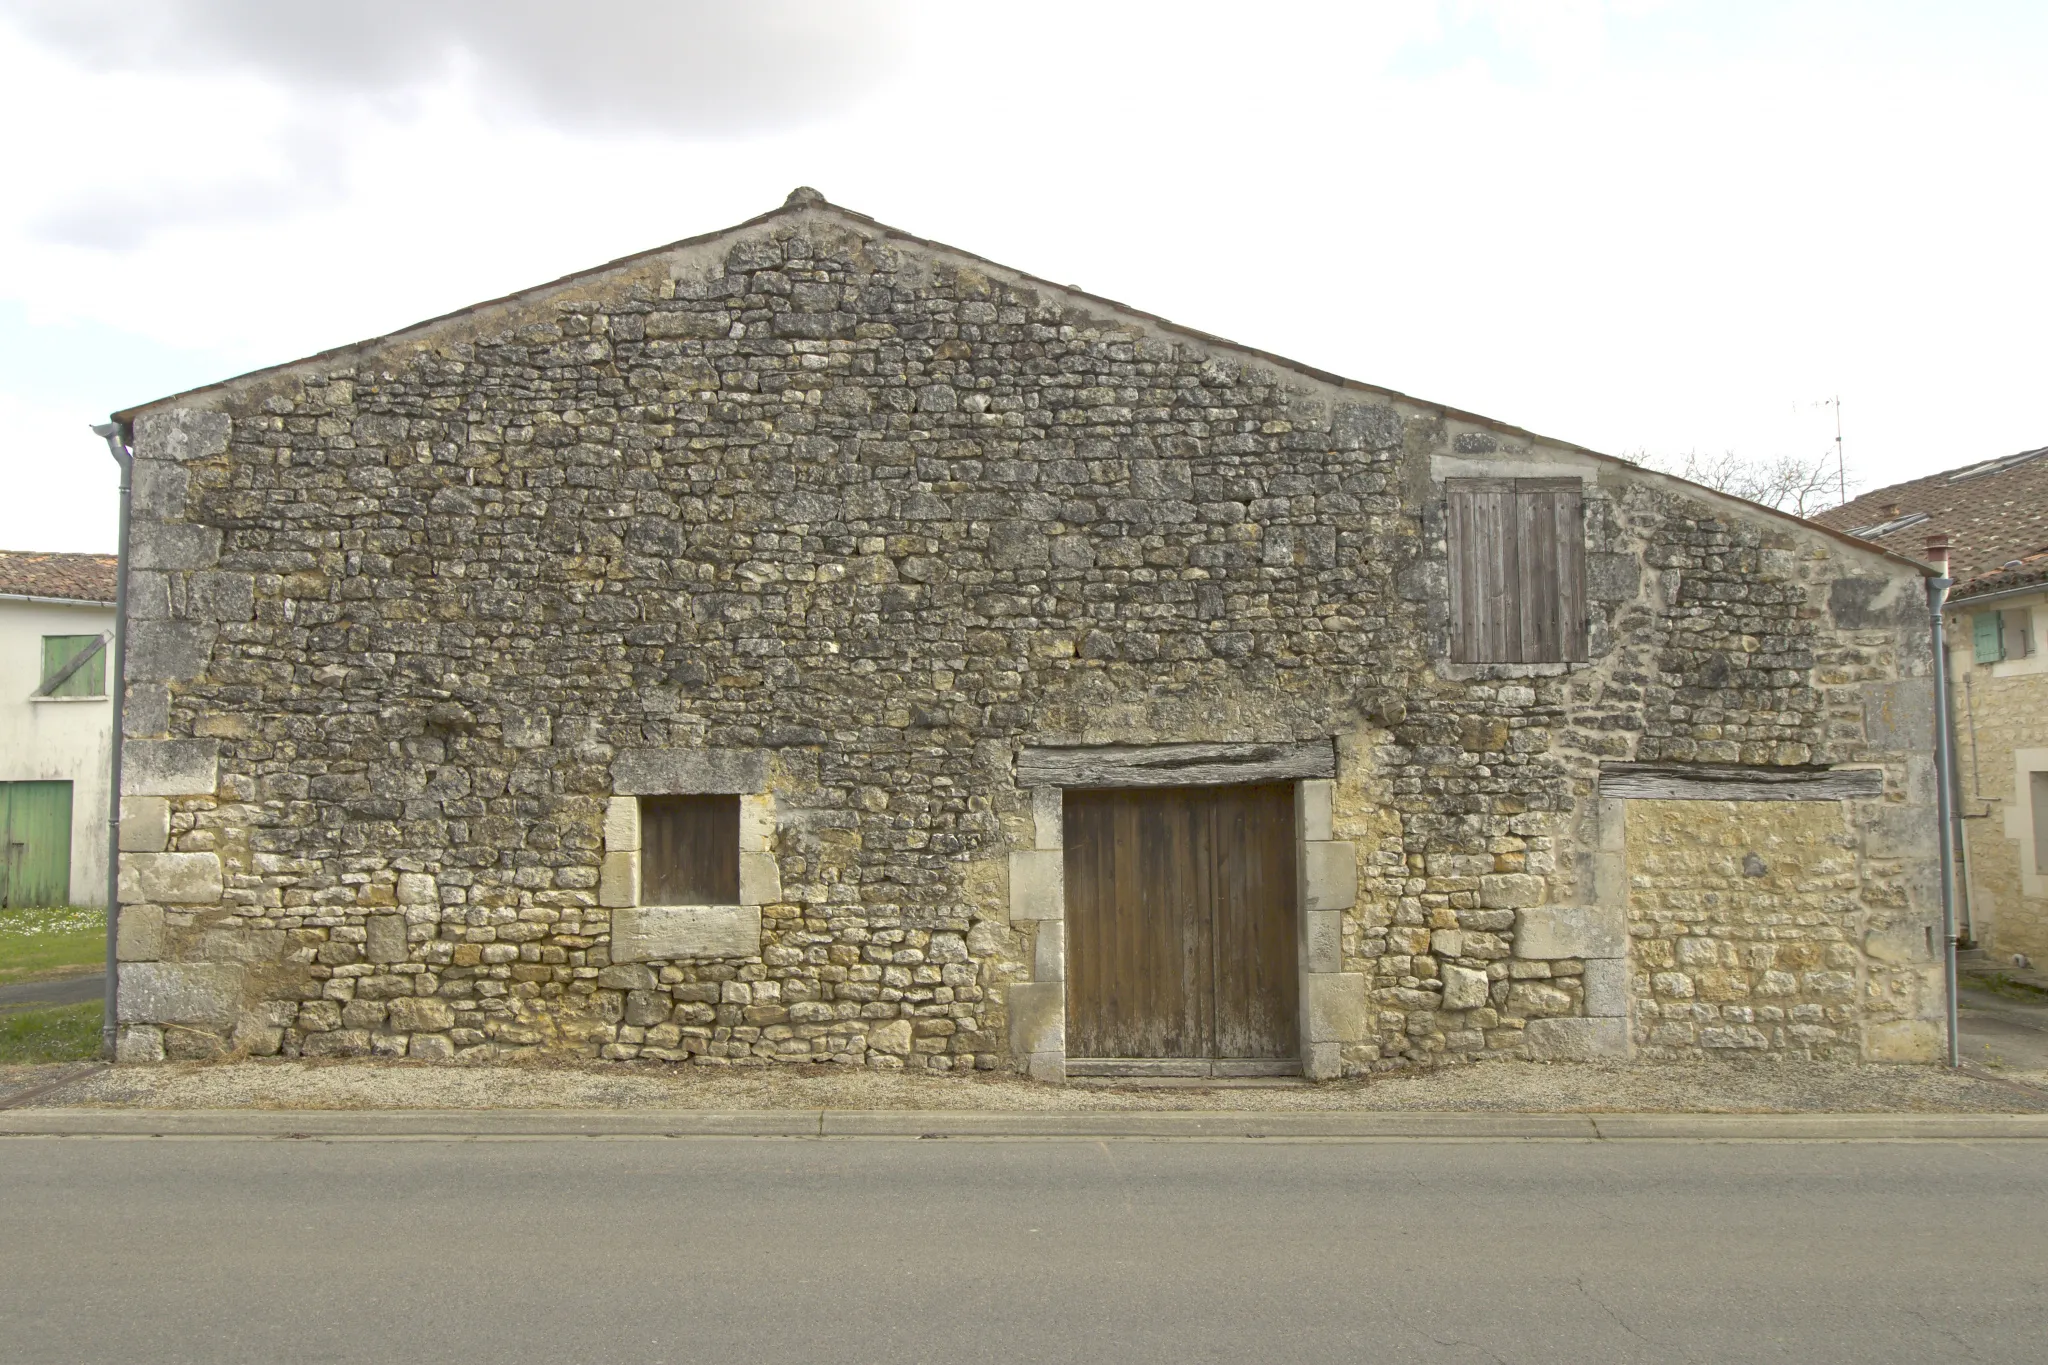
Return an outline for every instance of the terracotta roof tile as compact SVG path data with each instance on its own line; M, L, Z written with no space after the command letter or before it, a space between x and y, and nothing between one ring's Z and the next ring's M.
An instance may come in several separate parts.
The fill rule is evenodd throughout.
M0 551L0 595L44 597L94 602L113 602L116 588L116 557L109 555Z
M2025 557L2010 566L1977 576L1960 585L1949 594L1950 600L1966 599L1971 597L2037 585L2048 585L2048 550L2038 554Z
M2048 446L1875 490L1811 518L1823 526L1858 534L1899 553L1922 559L1926 537L1936 530L1952 535L1951 572L1959 585L2048 549Z

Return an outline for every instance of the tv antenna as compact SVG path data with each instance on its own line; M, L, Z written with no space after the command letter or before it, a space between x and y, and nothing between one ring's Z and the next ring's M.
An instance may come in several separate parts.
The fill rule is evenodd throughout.
M1844 504L1848 501L1846 491L1846 466L1844 457L1841 412L1841 400L1838 394L1828 400L1824 400L1825 405L1833 406L1836 428L1834 442L1836 448L1838 471L1838 498L1840 503Z

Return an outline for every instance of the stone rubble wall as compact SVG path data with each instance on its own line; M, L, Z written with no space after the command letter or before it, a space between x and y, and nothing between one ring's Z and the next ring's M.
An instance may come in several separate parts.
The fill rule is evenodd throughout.
M1342 899L1338 970L1367 986L1342 1071L1487 1055L1656 1056L1724 1046L1705 1023L1682 1045L1663 1033L1669 995L1630 987L1629 921L1641 976L1688 886L1661 849L1643 893L1623 889L1637 844L1596 790L1603 758L1884 766L1884 800L1827 809L1855 830L1853 851L1830 844L1829 970L1872 983L1868 920L1929 914L1928 733L1911 719L1927 651L1913 571L1818 532L1526 434L1311 374L825 211L794 211L744 231L150 410L138 416L120 1056L131 1060L219 1053L494 1058L541 1050L734 1066L803 1061L950 1070L1014 1067L1011 1011L1052 968L1048 922L1010 916L1009 854L1036 848L1032 800L1011 769L1021 744L1326 740L1339 745L1329 839L1356 850L1356 894ZM605 820L622 751L712 749L757 753L773 796L775 893L754 954L613 962ZM1448 666L1443 472L1531 465L1585 477L1592 662L1572 667ZM1827 1037L1758 1026L1764 1050L1801 1055L1871 1048L1864 1032L1935 1011L1923 985L1835 999Z
M2037 970L2048 965L2048 871L2042 870L2035 842L2036 816L2031 773L2048 771L2048 608L2048 592L1998 600L1975 608L1969 598L1952 603L1947 623L1962 812L1966 871L1978 939L1998 966L2011 966L2014 954L2025 955ZM1979 665L1973 658L1970 617L1977 609L2032 610L2034 655Z

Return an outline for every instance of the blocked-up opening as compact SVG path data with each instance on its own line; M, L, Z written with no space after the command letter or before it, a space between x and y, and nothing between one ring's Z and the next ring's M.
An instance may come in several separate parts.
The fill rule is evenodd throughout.
M653 905L731 905L739 902L739 797L733 794L640 797L642 842L641 903Z

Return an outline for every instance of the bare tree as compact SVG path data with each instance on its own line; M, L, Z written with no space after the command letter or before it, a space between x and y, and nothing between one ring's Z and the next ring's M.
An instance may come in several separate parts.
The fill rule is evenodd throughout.
M1811 459L1785 455L1748 460L1731 450L1714 457L1692 450L1680 456L1664 456L1638 452L1626 457L1643 466L1802 517L1808 517L1841 503L1840 482L1832 452Z

